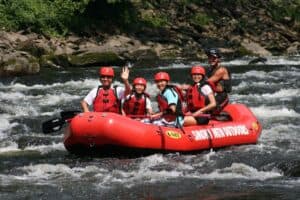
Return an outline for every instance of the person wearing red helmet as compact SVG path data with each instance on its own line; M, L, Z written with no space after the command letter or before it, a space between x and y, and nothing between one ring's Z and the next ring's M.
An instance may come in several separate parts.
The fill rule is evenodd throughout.
M127 95L122 101L122 113L123 115L127 115L133 118L143 118L140 116L147 115L148 115L152 113L152 108L151 104L150 97L147 93L145 93L147 83L145 79L141 77L138 77L133 80L133 88L131 94Z
M116 86L112 86L113 79L115 75L112 67L105 67L107 66L99 68L99 73L101 85L91 90L87 96L81 101L81 105L84 112L89 112L89 106L93 106L93 111L98 112L109 112L120 113L120 108L121 100L126 94L130 93L130 86L128 80L129 74L129 70L126 66L122 68L121 77L124 83L125 88Z
M153 115L152 114L152 118L154 118L161 117L161 118L153 122L153 123L157 125L161 125L177 127L181 127L184 123L183 99L182 95L180 91L176 86L170 85L168 84L170 80L170 77L168 73L164 72L159 72L155 74L154 79L158 88L160 92L157 97L157 100L160 112Z
M231 74L229 70L225 67L221 65L221 56L219 50L213 48L211 49L206 50L206 54L208 57L208 62L210 66L208 69L206 74L208 78L207 81L209 83L213 90L216 94L215 96L217 104L217 108L216 111L219 112L229 103L228 93L230 93L232 89L231 80Z
M193 117L194 115L194 121L192 118L189 122L190 125L195 124L204 124L208 123L208 119L205 119L205 117L199 116L202 114L212 110L216 107L216 101L214 95L214 93L209 84L206 82L205 77L205 68L201 66L193 66L190 73L194 83L187 89L186 99L187 103L188 110Z

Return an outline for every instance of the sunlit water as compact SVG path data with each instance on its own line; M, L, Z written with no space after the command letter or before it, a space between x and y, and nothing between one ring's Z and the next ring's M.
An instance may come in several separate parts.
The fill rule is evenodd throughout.
M10 79L1 79L0 86L0 199L87 199L91 198L100 199L243 199L247 198L256 199L299 199L300 195L300 108L299 104L300 88L300 57L289 58L279 57L271 57L266 64L247 65L249 58L225 62L233 74L233 91L230 96L232 101L247 104L263 124L263 131L257 145L250 145L236 146L226 148L209 150L194 154L183 155L179 153L165 154L153 154L148 156L131 158L117 157L79 157L69 154L65 149L62 142L62 132L46 135L41 132L41 123L46 120L55 116L62 110L72 110L80 109L79 102L89 91L99 83L97 77L97 68L79 68L62 71L44 70L39 75ZM161 66L157 68L143 68L133 67L131 71L131 79L136 76L144 76L148 81L147 90L151 95L157 92L152 77L159 70L165 70L171 74L172 81L176 83L190 82L188 73L191 65L183 64L173 64L168 66ZM117 80L114 84L122 84ZM116 69L118 74L120 70Z

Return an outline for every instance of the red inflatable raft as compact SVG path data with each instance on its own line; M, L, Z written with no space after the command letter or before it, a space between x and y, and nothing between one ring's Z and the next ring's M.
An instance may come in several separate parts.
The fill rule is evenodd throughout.
M65 132L64 145L69 151L78 150L78 148L100 149L106 146L111 146L124 148L145 149L168 151L177 151L184 152L223 147L232 145L236 145L256 143L258 139L262 129L261 125L251 111L245 105L239 104L228 104L224 110L231 116L232 120L228 121L219 121L215 119L211 119L208 125L183 127L182 129L146 124L140 122L114 113L101 113L91 112L79 114L72 119Z

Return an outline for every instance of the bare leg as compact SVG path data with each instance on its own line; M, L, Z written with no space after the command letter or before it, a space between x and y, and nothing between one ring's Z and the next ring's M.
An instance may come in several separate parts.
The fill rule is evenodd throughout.
M184 118L184 122L183 126L188 126L197 125L197 123L196 119L192 116L185 116Z

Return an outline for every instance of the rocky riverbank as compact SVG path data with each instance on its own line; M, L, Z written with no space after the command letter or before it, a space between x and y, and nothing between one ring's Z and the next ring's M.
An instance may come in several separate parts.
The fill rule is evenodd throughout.
M143 21L145 25L127 31L121 30L114 26L108 32L106 29L91 31L81 34L70 33L63 37L52 37L26 30L17 32L0 31L0 76L12 76L38 73L42 67L82 67L100 65L124 65L128 60L142 66L144 61L159 61L179 59L190 60L200 60L205 58L204 49L211 47L218 47L226 58L248 55L260 56L283 55L300 54L300 24L299 19L294 19L287 15L276 20L271 9L275 6L273 1L257 1L250 3L243 3L243 1L229 1L222 0L215 4L210 1L202 1L198 3L190 3L182 5L182 1L147 1L147 4L137 3L131 3L139 19Z

